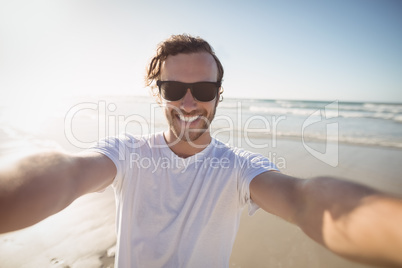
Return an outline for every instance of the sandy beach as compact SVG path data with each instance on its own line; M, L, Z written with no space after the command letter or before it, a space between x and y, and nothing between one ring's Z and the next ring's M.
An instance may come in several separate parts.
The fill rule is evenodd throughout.
M113 190L109 187L105 192L87 195L78 199L63 211L31 227L15 232L0 235L0 266L4 268L25 267L113 267L115 238L115 210ZM275 216L260 210L251 218L244 210L240 227L233 249L229 267L262 267L285 268L296 267L307 268L334 267L355 268L368 266L354 263L336 256L311 240L296 227ZM373 147L339 144L339 163L337 167L330 166L322 162L307 152L300 141L294 140L278 140L275 148L253 149L244 144L245 148L268 155L281 166L281 171L287 174L305 178L326 174L361 183L387 192L402 195L402 179L400 178L402 158L402 150L382 147ZM312 143L308 145L318 147L324 144Z
M325 249L309 238L298 228L273 215L268 214L260 209L253 217L249 217L244 210L237 238L232 253L230 267L266 267L285 268L296 267L300 268L341 267L349 268L372 267L367 265L358 264L339 257ZM279 140L276 152L276 157L284 157L286 161L286 168L281 171L287 174L305 178L326 174L353 181L393 194L402 195L402 181L401 175L402 150L380 147L367 147L343 144L339 144L339 164L336 168L325 164L315 158L304 149L300 141Z

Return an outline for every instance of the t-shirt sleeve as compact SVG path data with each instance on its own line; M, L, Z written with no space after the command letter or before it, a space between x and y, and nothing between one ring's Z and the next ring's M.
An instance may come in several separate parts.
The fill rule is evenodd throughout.
M271 162L268 158L260 154L256 154L244 151L240 155L242 159L242 166L241 164L239 187L240 201L242 206L248 205L248 213L251 217L259 208L257 204L253 202L250 196L250 188L249 190L250 183L256 176L262 173L269 171L279 171L275 164Z
M132 136L126 134L116 137L108 137L99 141L92 147L87 150L101 153L105 155L112 160L116 167L117 171L116 175L113 181L112 186L117 189L121 188L123 178L126 172L127 159L129 159L130 151L131 145L136 143Z

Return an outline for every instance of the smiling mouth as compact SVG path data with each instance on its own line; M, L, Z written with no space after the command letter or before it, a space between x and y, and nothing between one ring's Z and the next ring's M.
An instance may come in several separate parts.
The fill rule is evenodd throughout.
M198 119L200 117L199 115L195 116L184 116L180 114L179 116L178 114L179 119L184 122L187 123L191 123Z

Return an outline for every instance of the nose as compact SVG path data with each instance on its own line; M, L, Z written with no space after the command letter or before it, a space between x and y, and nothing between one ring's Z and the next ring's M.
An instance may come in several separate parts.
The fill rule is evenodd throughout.
M184 111L188 113L189 113L197 108L197 102L192 95L190 89L187 89L187 91L185 95L182 99L180 104L180 108Z

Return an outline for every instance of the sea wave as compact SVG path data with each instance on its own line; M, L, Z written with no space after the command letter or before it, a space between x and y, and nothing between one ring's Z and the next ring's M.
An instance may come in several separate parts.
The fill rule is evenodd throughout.
M398 115L393 118L394 121L402 123L402 115Z
M303 101L281 100L278 100L271 102L281 107L290 108L309 108L313 109L323 107L331 103L336 102L338 103L338 110L346 110L367 111L383 112L398 113L402 113L402 103L383 103L361 102L344 102L335 100L333 101ZM270 102L261 102L262 105L269 103Z
M255 103L249 106L243 105L246 108L252 113L275 115L284 115L307 116L311 115L319 110L325 110L327 117L332 117L337 116L347 118L371 118L388 120L392 120L399 123L402 122L402 105L390 104L376 104L368 103L346 104L342 103L338 105L338 109L333 109L334 106L328 104L330 103L318 102L313 105L309 104L309 102L306 104L299 102L294 103L290 101L276 101L275 104L280 104L280 106L275 106L265 103ZM237 108L234 105L233 108Z
M362 137L346 135L332 136L327 136L322 133L306 133L302 136L300 132L285 131L287 132L276 131L274 135L269 130L258 129L254 130L249 130L246 132L243 130L235 130L231 132L225 134L227 135L241 136L248 139L259 139L266 140L267 144L273 144L274 139L287 139L298 140L301 142L306 142L313 141L322 143L331 142L337 142L347 144L351 144L369 146L379 146L395 148L402 149L402 139L397 140L385 139L381 137ZM220 136L221 135L226 133L222 132L218 132ZM212 136L214 136L214 130L211 131Z
M349 109L351 110L326 110L327 117L331 117L337 116L347 118L373 118L378 119L393 120L396 122L402 122L402 113L396 113L373 111L365 111L355 110ZM253 106L249 106L249 112L256 113L274 115L284 115L309 116L317 111L323 109L299 108L293 108L291 109L283 107L273 107Z

